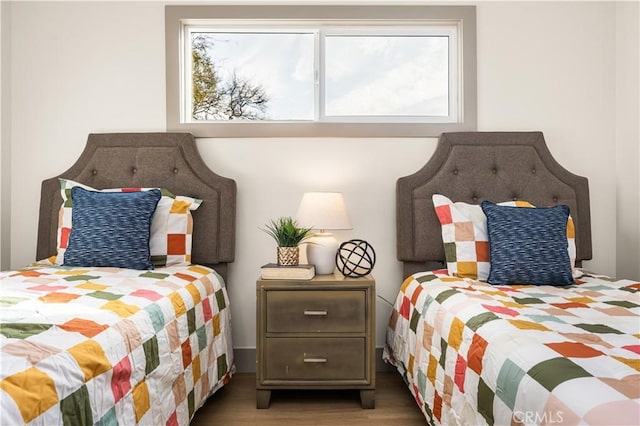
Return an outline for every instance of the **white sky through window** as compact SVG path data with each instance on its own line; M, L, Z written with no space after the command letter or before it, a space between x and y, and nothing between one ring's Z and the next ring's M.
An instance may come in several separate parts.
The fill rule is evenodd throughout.
M370 115L374 116L419 115L444 116L448 115L448 38L429 36L383 36L328 36L325 43L326 67L326 115Z

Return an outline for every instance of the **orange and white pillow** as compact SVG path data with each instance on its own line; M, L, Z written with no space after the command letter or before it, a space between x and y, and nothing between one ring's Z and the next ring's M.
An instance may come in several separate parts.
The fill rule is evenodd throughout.
M162 196L157 206L151 221L150 252L153 266L168 266L191 263L191 255L193 228L193 219L190 211L196 210L201 204L202 200L184 196L177 196L165 189L161 189ZM59 212L57 243L57 254L52 262L59 265L64 264L64 254L66 250L72 228L72 215L73 201L71 195L71 188L79 186L87 190L101 192L135 192L148 190L153 188L117 188L98 190L72 180L60 179L61 191L63 202Z
M453 202L446 196L439 194L433 194L432 199L436 214L441 224L442 236L444 244L445 257L449 274L463 278L471 278L486 281L489 275L490 269L489 241L486 217L482 210L481 206L462 202ZM568 249L572 270L576 275L575 268L576 249L575 242L575 228L570 215L567 224L567 231ZM524 207L536 207L530 203L525 201L506 201L498 204L503 206Z

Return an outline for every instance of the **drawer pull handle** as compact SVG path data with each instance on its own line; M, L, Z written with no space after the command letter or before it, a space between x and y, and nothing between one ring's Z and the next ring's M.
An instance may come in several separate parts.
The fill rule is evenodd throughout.
M327 358L319 358L321 357L313 358L306 358L305 356L304 361L304 363L327 363Z
M304 315L307 316L327 316L327 310L309 310L305 309L304 311Z

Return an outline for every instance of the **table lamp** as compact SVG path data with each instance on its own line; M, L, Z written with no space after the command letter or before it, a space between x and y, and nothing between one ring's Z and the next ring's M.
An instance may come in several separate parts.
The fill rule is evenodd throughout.
M307 262L314 265L316 273L320 275L333 273L335 268L335 257L338 247L338 242L328 230L348 230L352 228L347 212L343 194L338 192L308 192L303 195L297 214L296 219L300 225L320 231L307 241Z

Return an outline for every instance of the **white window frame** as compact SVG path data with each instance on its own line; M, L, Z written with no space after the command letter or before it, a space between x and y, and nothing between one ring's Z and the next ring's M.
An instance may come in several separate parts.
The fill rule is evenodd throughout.
M395 7L373 6L290 6L285 8L274 6L165 6L167 131L189 131L198 137L431 137L446 131L471 131L477 128L476 86L475 6L399 6ZM315 120L286 121L260 120L204 121L191 119L190 80L191 76L190 51L190 31L212 27L225 32L260 30L276 32L316 32ZM426 35L444 31L449 37L449 114L447 118L423 116L325 116L324 111L324 35L370 34L415 34Z

